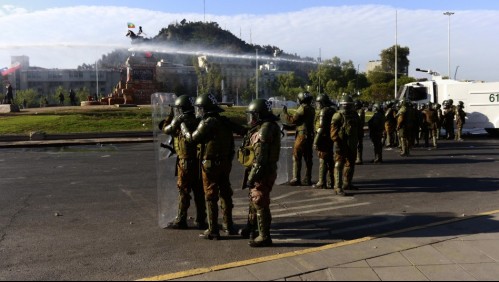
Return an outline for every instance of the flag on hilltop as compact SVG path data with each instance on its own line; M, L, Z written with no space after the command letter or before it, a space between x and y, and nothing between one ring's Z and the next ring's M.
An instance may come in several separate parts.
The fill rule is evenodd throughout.
M135 24L130 22L127 23L128 27L129 28L135 28Z

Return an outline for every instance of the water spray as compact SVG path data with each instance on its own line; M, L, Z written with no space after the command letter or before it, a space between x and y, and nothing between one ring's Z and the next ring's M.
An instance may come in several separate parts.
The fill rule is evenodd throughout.
M281 62L304 63L309 64L319 64L315 61L305 60L284 58L272 56L262 56L246 54L234 54L219 52L204 50L187 50L179 48L168 47L159 47L155 45L151 45L141 44L140 46L129 48L128 51L133 52L153 52L167 54L189 55L194 56L206 56L215 57L236 59L247 60L255 60L255 59L272 61Z

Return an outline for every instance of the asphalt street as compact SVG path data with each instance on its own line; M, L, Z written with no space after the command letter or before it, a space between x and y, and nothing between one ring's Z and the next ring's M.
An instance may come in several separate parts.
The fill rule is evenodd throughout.
M190 230L182 231L160 229L158 225L155 149L153 143L36 148L22 148L0 149L0 280L130 280L298 250L470 215L497 209L499 200L499 177L497 167L499 159L499 139L474 137L464 142L442 141L439 149L416 148L408 158L399 157L397 150L384 150L384 164L371 164L372 146L366 138L364 145L364 165L357 166L354 182L360 189L348 197L335 197L331 190L317 190L307 187L275 186L272 195L272 234L275 247L254 250L247 246L247 241L234 236L224 236L222 241L209 241L200 239L192 221ZM247 192L239 189L242 178L242 167L235 161L231 177L234 190L234 219L239 226L244 225L247 209ZM316 159L314 166L316 172L319 163ZM189 213L194 216L193 204Z

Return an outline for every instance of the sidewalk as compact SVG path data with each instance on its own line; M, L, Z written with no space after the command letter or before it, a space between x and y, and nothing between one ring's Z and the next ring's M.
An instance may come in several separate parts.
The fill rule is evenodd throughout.
M413 281L442 280L454 280L459 281L470 280L495 281L499 280L499 210L474 216L465 217L426 226L413 228L373 237L368 237L352 241L348 241L305 250L222 265L146 278L142 281L173 280L190 281L253 280L307 281L311 280L354 281L364 281L409 280Z

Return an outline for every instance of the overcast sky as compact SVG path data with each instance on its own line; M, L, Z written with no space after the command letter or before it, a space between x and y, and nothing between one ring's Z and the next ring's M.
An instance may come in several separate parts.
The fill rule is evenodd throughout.
M450 34L451 76L457 75L457 79L499 81L499 1L433 1L374 1L265 0L240 1L228 0L194 0L78 1L52 0L48 1L30 0L0 0L0 25L2 29L0 49L0 68L10 66L10 55L29 55L31 65L48 68L74 68L83 63L91 63L118 47L130 48L130 38L125 37L128 21L140 26L151 37L157 35L160 29L183 19L190 21L214 21L248 43L277 46L289 53L295 53L300 56L318 58L320 48L323 61L336 56L345 61L350 60L364 72L368 61L379 59L380 51L394 45L396 39L399 45L410 48L410 76L427 77L422 73L414 72L415 68L430 69L448 75L448 24L450 18ZM455 12L451 17L442 14L447 11Z

